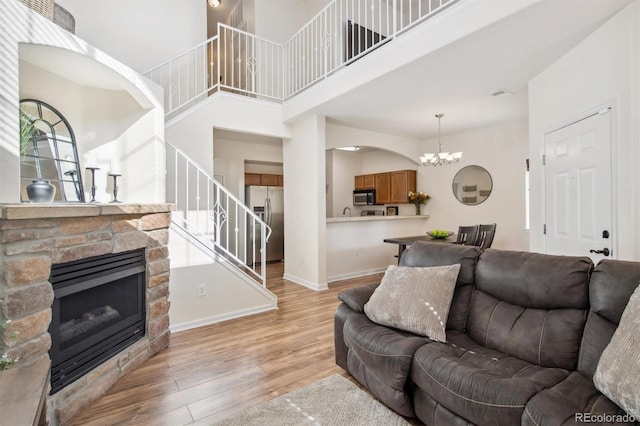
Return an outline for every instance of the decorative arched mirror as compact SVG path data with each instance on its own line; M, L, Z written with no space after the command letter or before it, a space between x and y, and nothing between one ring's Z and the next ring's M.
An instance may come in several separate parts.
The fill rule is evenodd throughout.
M23 201L46 202L56 201L65 202L84 202L85 198L74 133L68 121L53 107L41 101L30 99L20 101L20 138L21 160L21 197Z
M475 205L480 204L488 198L492 191L492 179L487 170L480 166L475 165L471 165L465 167L458 171L453 180L452 187L454 195L460 202L466 205Z

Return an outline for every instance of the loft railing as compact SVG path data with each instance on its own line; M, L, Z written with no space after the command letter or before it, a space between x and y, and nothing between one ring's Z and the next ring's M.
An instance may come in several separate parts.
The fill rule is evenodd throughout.
M333 0L284 44L287 61L287 73L285 77L287 92L285 98L291 97L343 67L393 39L401 33L457 2L459 0Z
M245 95L282 101L295 95L338 70L391 40L460 0L333 0L284 44L280 45L224 24L218 23L218 34L188 51L147 72L146 76L163 87L165 92L165 113L168 115L193 104L219 89Z
M166 141L167 175L167 201L175 203L176 209L172 215L172 222L188 233L200 243L234 264L253 279L266 288L266 248L271 229L265 222L221 184L212 177L181 150L170 143Z
M218 73L216 62L218 47L218 36L214 36L204 42L156 67L144 74L148 78L164 88L164 102L165 114L170 114L207 96L209 92L217 89L217 81L215 77Z

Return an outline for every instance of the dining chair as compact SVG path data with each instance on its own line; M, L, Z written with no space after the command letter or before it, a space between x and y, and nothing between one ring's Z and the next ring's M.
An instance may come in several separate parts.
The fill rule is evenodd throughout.
M495 223L491 224L484 224L478 226L478 231L476 239L474 245L479 247L482 249L490 248L495 235L496 225L498 224Z
M472 226L459 226L457 235L456 244L467 245L475 245L477 238L478 233L479 225L474 225Z

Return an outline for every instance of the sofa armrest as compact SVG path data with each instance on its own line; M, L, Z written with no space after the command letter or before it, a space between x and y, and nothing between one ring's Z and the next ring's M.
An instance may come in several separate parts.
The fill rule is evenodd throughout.
M373 293L379 284L373 284L371 285L349 289L341 292L338 296L338 299L345 303L350 308L355 311L360 313L364 313L364 306L370 298Z

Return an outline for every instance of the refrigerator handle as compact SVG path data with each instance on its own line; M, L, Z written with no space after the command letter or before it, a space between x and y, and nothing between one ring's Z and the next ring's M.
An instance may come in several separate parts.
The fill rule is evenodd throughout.
M271 202L270 198L265 199L267 219L266 221L267 225L271 227L272 215L271 206Z

